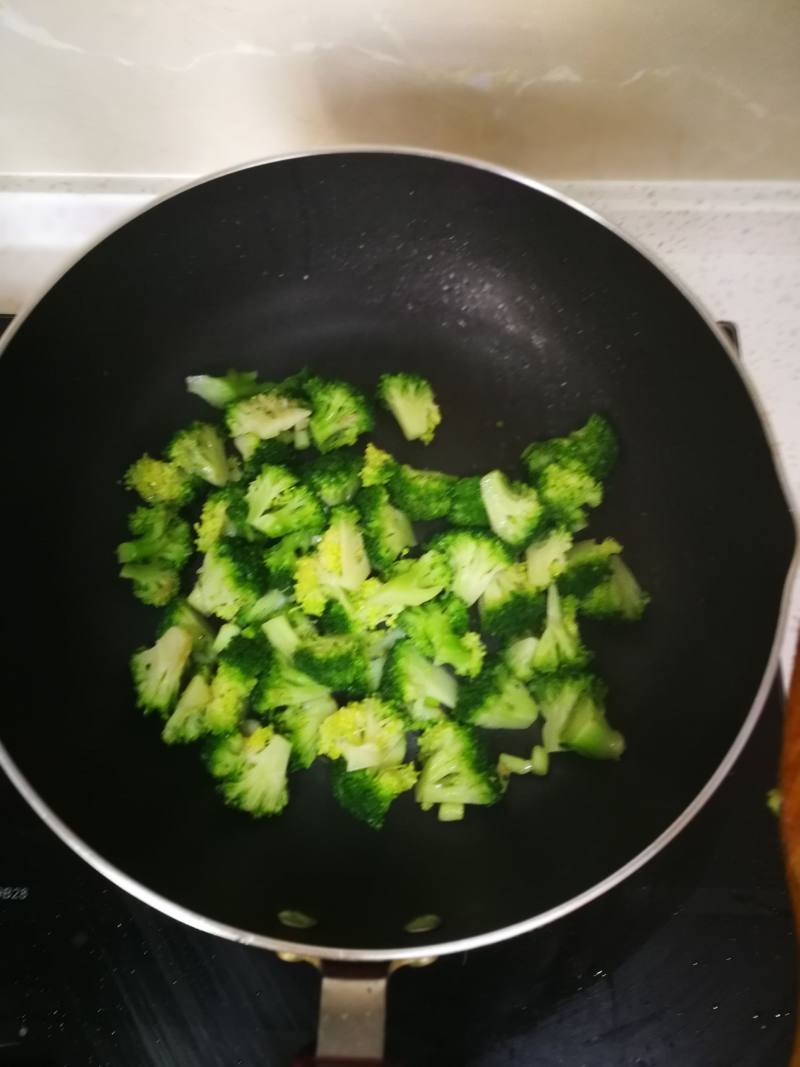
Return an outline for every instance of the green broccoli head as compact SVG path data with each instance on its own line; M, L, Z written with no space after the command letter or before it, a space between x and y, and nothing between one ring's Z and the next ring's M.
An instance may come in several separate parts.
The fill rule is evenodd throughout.
M376 447L372 442L368 442L365 449L360 474L361 484L365 487L377 485L387 485L398 467L397 461L388 453Z
M189 502L195 493L196 481L175 463L158 460L145 454L128 468L123 478L126 488L136 491L147 504L155 505L164 504L180 507Z
M169 564L159 560L144 563L126 563L120 570L120 577L133 581L133 591L135 596L144 603L151 606L161 607L177 596L179 589L179 576L176 570Z
M534 677L535 671L533 664L533 654L538 643L538 638L532 635L523 635L516 638L508 644L503 653L503 660L513 676L522 682L529 682Z
M277 389L259 393L232 403L225 409L225 419L231 436L235 438L254 436L260 441L272 440L284 432L292 430L299 425L307 425L311 416L311 407Z
M510 564L511 556L502 542L492 535L479 531L448 531L433 538L428 545L444 555L452 571L452 591L470 606L476 602L496 575Z
M207 552L224 537L243 536L250 536L251 531L247 523L247 508L242 490L238 487L228 486L209 495L203 504L199 518L195 525L195 545L200 552Z
M529 584L536 589L545 589L568 569L568 561L572 543L572 536L567 530L555 529L528 546L526 553L526 564Z
M271 646L279 653L285 657L292 658L302 641L318 636L311 620L298 607L292 607L275 615L263 622L261 629Z
M455 596L443 596L417 607L407 609L398 617L398 624L422 653L431 658L436 665L450 665L457 674L471 677L479 674L485 653L485 648L478 633L468 631L468 610L463 600Z
M347 771L345 764L340 760L333 765L332 782L334 795L343 808L356 818L377 830L383 826L390 806L397 796L413 788L417 780L417 772L413 764L407 763L384 769Z
M482 528L490 527L489 519L485 509L481 492L481 476L471 476L457 479L451 488L451 499L448 517L454 525L459 526Z
M304 469L302 475L318 498L328 507L335 507L350 503L360 487L361 458L354 452L341 450L314 458Z
M621 552L621 545L614 539L608 538L600 542L588 539L576 542L565 556L562 572L558 577L558 586L561 594L582 597L590 591L598 584L608 578L611 572L611 558Z
M360 633L362 628L352 603L344 597L338 597L328 600L319 619L320 629L323 633L340 634Z
M579 698L568 719L561 736L562 747L590 758L599 759L619 759L625 751L625 741L623 735L609 726L604 708L594 697L585 694Z
M543 516L543 507L536 490L532 487L519 482L510 482L500 470L494 470L483 476L480 481L482 500L492 529L497 536L514 547L522 547L531 541L539 526Z
M215 544L205 555L199 570L196 583L188 598L189 604L202 615L214 615L224 620L229 621L255 604L266 589L265 573L259 550L254 546L240 539L224 539Z
M558 464L549 464L541 473L538 483L539 491L546 508L549 519L554 523L575 531L585 528L587 522L585 508L596 507L602 502L603 493L602 484L581 468Z
M412 521L426 521L445 517L449 512L452 488L455 478L451 475L432 470L418 470L406 465L397 465L388 484L389 492L393 503L404 512Z
M183 674L191 654L192 644L191 634L180 627L172 626L163 633L152 647L140 649L131 657L131 669L138 706L146 712L155 711L165 717L171 710L177 699Z
M253 695L252 705L258 712L267 713L277 709L301 706L317 700L331 697L328 688L307 675L286 658L276 655L262 677Z
M593 414L584 426L565 437L558 437L532 443L522 452L522 459L532 480L536 481L548 465L557 464L583 470L593 479L605 480L617 460L618 446L616 435L609 421L604 416Z
M361 517L368 556L373 565L380 569L385 569L406 553L416 543L413 529L407 516L391 504L388 493L383 486L374 485L361 489L356 498L356 503Z
M618 759L624 751L625 744L623 736L608 725L604 705L605 687L599 679L589 673L537 676L533 685L540 703L545 722L542 735L542 742L547 753L570 749L590 758L603 759Z
M479 601L479 612L482 628L497 637L506 638L539 628L544 620L546 609L546 593L530 585L526 564L515 563L498 572L486 588Z
M583 595L579 601L579 610L589 617L605 619L638 620L642 615L649 601L649 595L641 588L632 572L619 556L614 555L609 558L609 575Z
M320 728L319 743L319 753L334 760L343 759L349 772L367 769L380 769L399 765L405 757L406 747L405 724L402 718L392 706L374 697L369 697L362 701L347 704L325 719Z
M166 744L179 744L190 743L197 740L207 732L206 717L206 710L211 693L206 677L202 672L194 675L181 694L173 711L167 720L162 731L162 738Z
M275 721L279 731L290 740L292 747L291 770L309 768L319 754L319 732L322 724L337 708L335 700L329 696L323 696L294 707L289 707L276 714Z
M373 429L373 418L366 397L347 382L310 377L303 387L314 409L309 424L312 440L320 452L326 453L338 448L354 444L359 436Z
M280 437L262 441L256 437L254 445L243 465L243 481L248 482L258 475L265 465L286 467L293 469L297 462L295 447Z
M245 494L248 510L248 523L261 533L271 538L278 538L299 530L305 530L315 534L324 527L324 516L320 503L308 487L300 483L296 475L285 466L265 465L248 486Z
M117 558L121 564L159 560L177 570L181 569L192 554L191 532L188 523L179 517L171 507L164 505L155 505L151 507L139 507L132 512L128 520L129 529L135 540L121 543L117 550Z
M458 686L456 680L443 667L435 665L418 650L409 639L396 641L388 654L381 680L381 695L388 701L404 708L415 727L443 718L443 708L452 709L456 704L458 696Z
M329 525L320 539L316 551L317 560L323 574L323 583L333 588L353 591L359 588L370 574L370 563L366 550L357 510L349 507L339 507L331 513Z
M282 589L290 589L294 581L297 564L300 557L310 550L314 540L314 534L307 530L300 530L285 536L276 543L268 548L264 554L264 562L272 585Z
M213 647L215 635L214 631L205 618L191 607L185 599L176 597L167 607L162 617L158 632L159 636L173 626L178 626L190 634L192 641L192 658L194 662L202 666L207 665L214 660L216 654Z
M201 422L195 422L174 435L166 450L169 459L191 477L201 479L217 487L223 486L228 482L230 475L224 444L215 426Z
M577 606L576 601L570 597L561 598L555 585L547 590L546 626L533 653L532 663L536 672L551 673L563 670L580 670L586 666L590 659L590 653L582 643L575 618Z
M187 376L186 383L188 392L198 396L212 406L221 409L236 401L250 396L262 389L257 380L256 372L241 372L234 370L229 370L226 375L218 377L206 375Z
M542 744L547 752L557 752L562 750L561 738L566 724L579 699L585 695L603 697L603 684L593 675L583 672L563 672L554 674L534 674L532 678L532 690L541 710L544 721L542 733Z
M241 634L233 637L219 654L217 669L210 682L210 696L205 713L207 731L213 733L227 733L235 729L262 674L269 669L272 657L269 647L261 637L247 638Z
M422 765L415 792L416 800L425 811L436 805L492 805L502 796L502 786L495 770L486 755L475 732L468 726L450 721L442 721L432 725L421 734L418 743L418 754Z
M392 624L404 609L424 603L434 598L446 588L450 580L450 569L444 556L436 551L428 551L417 559L399 561L388 570L385 581L371 578L364 582L358 593L356 608L357 615L363 625L370 629Z
M220 780L219 789L227 804L259 817L279 814L288 803L288 767L291 754L291 743L267 725L257 729L248 736L238 733L225 734L212 747L208 756L208 764L212 774Z
M407 440L420 440L427 444L431 442L436 428L441 421L441 413L432 388L429 382L420 376L408 373L383 374L378 381L377 395L383 406L393 414Z
M486 666L479 676L462 684L456 714L462 722L490 729L528 729L538 718L538 707L525 685L515 677L504 663L495 662Z
M331 634L308 637L300 642L294 654L294 662L298 668L329 689L353 697L362 697L370 690L369 665L364 645L357 636L350 634Z

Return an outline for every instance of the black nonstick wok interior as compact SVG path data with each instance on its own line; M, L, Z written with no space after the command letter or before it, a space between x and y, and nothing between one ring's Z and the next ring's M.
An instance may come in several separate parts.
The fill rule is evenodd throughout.
M139 883L204 917L254 934L336 948L389 949L486 935L566 902L626 864L680 816L722 760L749 714L770 654L795 535L764 432L740 376L714 331L672 283L618 235L549 194L494 173L441 159L378 152L330 154L271 163L216 178L160 203L103 241L61 279L16 331L0 363L5 497L4 539L7 672L0 736L11 758L45 803L90 847ZM195 749L166 748L157 723L134 710L127 665L132 648L152 640L157 615L135 603L113 557L134 500L120 486L120 474L143 450L157 451L176 427L210 411L184 391L185 375L239 367L277 378L305 365L370 386L384 369L409 368L431 376L445 417L434 445L404 444L386 422L377 437L406 461L465 474L500 466L513 471L528 440L569 430L595 411L607 412L619 430L623 454L587 535L616 535L653 601L641 625L585 627L610 690L610 715L629 740L627 756L615 766L560 756L544 780L516 780L502 804L446 826L402 797L381 834L355 823L330 797L323 765L293 777L290 808L278 819L258 821L223 807ZM276 917L284 909L300 910L318 921L308 934L288 931ZM442 928L426 935L404 933L404 924L424 912L442 916ZM490 739L498 750L526 752L530 736L511 733Z

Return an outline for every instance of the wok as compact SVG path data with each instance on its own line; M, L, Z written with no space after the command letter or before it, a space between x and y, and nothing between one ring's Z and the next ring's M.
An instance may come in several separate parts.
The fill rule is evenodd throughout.
M742 749L764 701L776 663L776 643L796 533L764 424L725 338L684 290L601 219L542 186L498 170L447 157L392 151L346 151L282 159L224 173L167 197L115 230L86 253L13 325L0 364L6 516L4 526L7 674L14 681L1 718L2 766L33 807L70 846L118 885L172 916L211 932L296 957L326 961L320 1056L380 1057L381 999L389 962L416 961L505 939L561 917L614 885L660 850L703 805ZM184 389L185 375L237 366L277 379L305 365L371 387L383 370L403 368L429 375L444 408L444 427L427 451L383 427L378 440L405 461L464 474L515 467L528 441L571 430L595 410L609 414L621 438L621 458L588 535L615 535L653 601L641 625L585 627L610 693L611 721L627 735L628 751L619 765L557 758L547 779L518 782L497 808L469 811L464 823L444 825L403 796L379 834L353 821L331 798L323 765L293 777L290 808L273 820L255 821L222 805L196 752L163 746L156 723L135 711L127 665L131 650L152 640L154 617L118 578L114 555L132 502L120 484L121 471L143 451L158 449L178 426L206 412ZM297 911L315 920L307 931L285 926L279 915ZM436 927L409 933L414 918L433 915ZM492 736L498 750L526 742Z

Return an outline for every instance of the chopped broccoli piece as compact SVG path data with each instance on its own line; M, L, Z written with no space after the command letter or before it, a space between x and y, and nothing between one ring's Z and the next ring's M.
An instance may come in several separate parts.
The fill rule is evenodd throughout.
M220 626L213 643L212 649L215 657L238 635L242 633L241 629L236 623L230 622L225 622Z
M461 477L453 485L451 491L451 501L448 516L451 522L457 526L476 527L486 528L490 525L481 494L481 476Z
M445 589L450 579L450 570L443 555L435 551L428 551L416 560L400 560L388 570L386 580L371 578L364 582L358 594L357 613L363 624L371 629L384 624L391 624L405 608L419 605L432 599Z
M609 421L601 415L595 414L590 417L585 425L565 437L559 437L533 443L524 450L522 458L530 477L536 481L546 467L553 463L585 470L594 479L603 480L608 476L616 461L618 450L616 435Z
M151 507L139 507L132 512L128 519L129 528L135 539L120 544L117 549L117 559L122 564L137 562L145 563L158 560L178 571L182 568L192 553L191 533L188 524L166 505L156 505Z
M166 722L162 731L162 739L168 744L178 744L194 742L207 731L205 715L211 692L206 679L202 672L194 675L179 698L174 710Z
M418 776L414 764L406 763L399 766L373 770L365 769L349 772L341 761L334 764L332 782L334 795L343 808L356 818L376 830L382 827L391 804L398 795L413 788Z
M533 679L533 691L538 702L543 716L542 744L547 753L562 751L562 734L572 712L581 697L597 694L602 698L603 688L598 679L587 673L570 673L572 674L535 675Z
M642 615L650 597L639 585L634 575L621 558L613 555L610 559L610 575L579 599L579 610L589 617L608 619L638 620Z
M449 513L452 486L456 479L451 475L432 470L418 470L406 465L400 465L395 468L389 483L389 490L393 503L408 515L411 520L426 521L445 517Z
M307 530L300 530L285 536L267 549L264 555L264 561L272 584L283 589L289 589L293 585L297 563L301 556L311 548L315 535Z
M383 486L376 485L361 489L356 498L356 503L362 520L368 556L373 565L381 569L387 568L416 543L413 529L407 516L391 504L388 493Z
M131 659L131 671L137 698L137 705L146 712L155 711L165 717L171 710L178 696L181 680L192 649L192 638L189 632L177 626L172 626L165 631L151 648L143 648L134 653Z
M319 532L324 526L324 515L320 504L312 492L305 486L299 483L297 476L285 467L266 464L255 479L249 483L245 496L248 507L248 522L256 529L270 538L279 538L299 530L306 530L313 533Z
M189 392L198 396L212 406L218 408L223 408L234 401L248 397L259 391L262 387L257 381L256 372L241 372L234 370L229 370L225 376L217 377L206 375L198 375L186 377L186 385Z
M519 637L510 643L505 650L503 658L512 675L520 681L527 682L533 678L535 671L533 664L533 654L538 643L538 638L531 635Z
M237 613L235 620L244 632L251 631L256 627L260 625L279 612L283 611L289 600L285 592L277 589L270 589L253 604L245 607Z
M526 564L515 563L501 571L494 577L484 592L479 603L479 614L483 629L501 638L506 638L539 628L545 619L546 599L545 593L530 585Z
M404 639L394 644L387 659L381 683L381 693L385 699L405 708L413 725L420 725L443 717L443 707L452 709L456 704L458 696L458 686L456 680L443 667L435 665L418 650L409 639Z
M547 774L549 770L549 753L542 745L537 745L533 747L530 758L531 772L538 776L543 776Z
M287 430L291 430L299 424L307 424L311 414L310 408L299 401L275 390L267 392L260 392L247 398L234 402L227 407L225 413L226 422L231 435L235 438L254 436L260 441L270 440Z
M452 591L469 606L476 602L497 574L510 564L512 558L503 543L488 533L464 530L446 532L435 537L429 542L429 547L443 553L452 571Z
M169 504L179 507L189 502L194 494L196 486L195 480L176 464L152 458L148 454L144 454L125 472L124 481L126 488L136 491L145 502L152 505Z
M556 586L550 586L547 593L546 626L533 653L532 661L535 672L550 673L565 669L581 669L589 662L590 654L582 643L575 618L577 605L574 598L567 597L561 600Z
M188 598L189 604L203 615L214 615L229 622L241 612L252 607L263 593L266 585L264 571L259 552L254 546L240 539L224 539L215 544L205 555L199 570L196 583Z
M388 453L378 448L369 441L366 446L360 473L361 484L365 487L388 484L398 467L397 461Z
M402 638L402 631L394 629L388 630L367 631L364 638L368 661L370 689L374 692L380 688L384 669L389 652L395 643Z
M215 652L213 647L215 635L212 628L204 617L193 609L186 600L179 598L171 602L164 613L159 629L159 636L172 626L178 626L189 633L192 639L192 657L195 662L201 665L207 665L215 659Z
M538 706L524 684L514 677L504 663L494 663L486 666L479 676L462 684L456 714L462 722L491 729L526 729L533 724L538 716Z
M361 434L371 431L373 427L373 418L366 399L363 394L346 382L311 377L304 385L305 392L312 402L313 410L309 424L312 439L319 451L325 453L344 446L353 445Z
M584 469L558 464L552 464L547 466L541 474L538 482L539 492L547 510L548 517L553 521L575 531L582 529L587 523L585 511L586 507L596 507L602 502L603 492L601 483L593 478Z
M158 607L164 606L179 593L179 575L170 564L156 560L150 562L125 564L120 570L120 576L133 582L133 594L145 604Z
M431 442L436 428L441 420L441 413L430 384L427 380L418 375L407 373L383 374L379 379L377 393L382 405L393 414L407 440L420 440L427 444Z
M500 470L493 470L480 479L481 495L491 528L498 537L515 547L521 547L527 544L534 536L542 518L543 509L536 490L529 486L519 482L510 482Z
M400 715L389 705L374 697L368 697L364 701L347 704L325 719L320 728L319 743L319 753L333 759L344 759L349 772L367 769L380 769L399 765L405 757L406 747L405 724Z
M335 507L349 503L354 497L360 486L361 459L357 454L342 450L314 458L301 473L319 499L328 507Z
M468 613L464 601L454 595L434 599L420 606L407 609L398 617L398 624L407 634L423 654L431 658L436 665L449 664L458 675L473 676L479 674L485 653L485 648L478 633L468 631Z
M293 468L297 458L293 447L286 442L276 438L262 441L256 437L254 448L246 459L243 472L244 481L248 482L258 475L265 465L286 467Z
M208 761L211 773L220 779L220 791L227 803L259 817L279 814L288 802L287 772L291 753L291 743L267 725L257 729L248 736L236 733L225 735L212 748Z
M596 694L584 692L580 695L571 712L561 733L561 746L584 756L597 759L619 759L626 747L623 735L610 727L601 701Z
M299 706L330 696L329 690L303 672L286 659L276 655L258 685L253 696L253 707L260 712L269 712L275 709Z
M312 678L336 692L358 697L364 696L370 689L368 660L364 646L358 637L348 634L334 634L304 638L294 653L295 665Z
M321 631L325 633L342 634L361 632L362 628L352 604L341 595L333 599L328 600L319 619Z
M532 770L532 764L530 759L527 760L509 753L504 752L498 757L497 770L498 776L503 780L508 779L512 774L519 775L531 774Z
M545 589L568 568L569 554L573 539L569 532L557 529L529 545L526 551L526 562L529 584L536 589Z
M616 540L609 538L600 542L593 540L584 540L576 542L566 555L566 565L558 580L559 591L563 594L580 597L588 593L599 583L609 577L611 572L610 563L611 557L620 553L622 547Z
M358 589L370 574L370 566L359 522L358 512L354 508L340 507L332 512L329 526L320 539L317 549L317 557L328 585L350 591Z
M435 804L492 805L502 796L502 787L495 770L491 765L474 731L466 725L443 720L428 727L419 738L418 752L422 767L415 791L416 801L427 811Z
M225 486L229 479L229 468L223 442L215 426L201 422L195 422L174 435L166 450L169 459L191 477L199 478L217 487Z
M210 733L226 733L235 728L261 675L268 667L272 657L269 648L261 638L252 639L239 635L234 637L219 654L217 669L210 682L210 696L205 713L206 726Z
M292 747L291 769L307 769L318 756L319 733L322 722L337 709L336 701L328 695L307 702L301 705L290 707L278 713L275 717L276 724L282 733L291 741Z
M247 524L247 510L243 493L239 488L227 487L210 494L203 504L200 516L195 525L195 542L199 551L206 552L223 537L242 536L250 536L251 531Z
M286 657L291 658L302 640L316 636L316 631L310 619L299 609L295 607L274 616L262 624L262 631L274 649Z

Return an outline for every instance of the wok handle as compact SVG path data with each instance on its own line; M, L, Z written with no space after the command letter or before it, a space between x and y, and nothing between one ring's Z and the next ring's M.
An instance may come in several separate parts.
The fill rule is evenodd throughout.
M317 1046L316 1055L296 1059L292 1067L382 1067L385 1030L387 984L390 972L389 963L359 964L321 961L322 981Z
M796 930L800 938L800 640L798 643L784 718L784 729L780 771L781 809L781 824L787 879L794 912ZM800 1067L800 1018L795 1033L794 1050L789 1067Z

